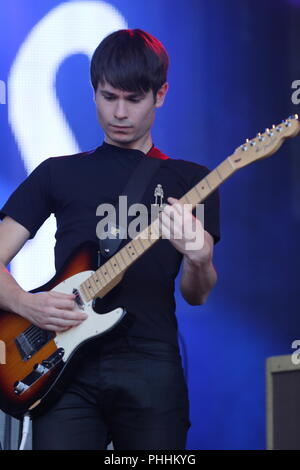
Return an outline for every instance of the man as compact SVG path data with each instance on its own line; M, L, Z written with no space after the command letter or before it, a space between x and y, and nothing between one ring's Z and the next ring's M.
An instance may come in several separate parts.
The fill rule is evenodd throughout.
M58 271L75 247L87 240L98 242L96 234L97 219L96 210L100 203L115 202L130 176L142 158L158 158L163 161L145 191L142 202L149 208L154 201L155 188L160 187L160 195L168 198L162 214L162 231L167 236L169 223L172 229L168 239L160 240L128 269L121 283L106 296L107 310L124 305L135 318L132 326L122 335L109 334L86 351L85 360L60 399L46 412L33 420L33 449L105 449L111 438L116 449L184 449L189 425L189 402L178 345L174 295L174 281L183 258L183 268L180 287L183 296L190 305L202 305L216 282L216 273L212 263L213 245L219 238L218 197L216 193L210 196L205 203L205 220L204 243L196 249L187 249L187 241L191 242L203 228L201 222L191 214L185 212L178 199L209 172L205 167L187 161L170 159L153 146L151 132L156 109L162 106L168 89L167 77L168 55L160 42L149 34L137 29L116 31L103 40L94 53L91 64L91 78L94 89L98 118L105 135L104 143L94 151L71 156L51 158L41 163L13 194L2 209L0 229L0 307L21 315L34 324L45 329L61 332L77 326L88 317L76 308L73 296L52 291L33 294L23 291L5 268L29 238L33 238L37 230L53 211L57 219L55 264Z

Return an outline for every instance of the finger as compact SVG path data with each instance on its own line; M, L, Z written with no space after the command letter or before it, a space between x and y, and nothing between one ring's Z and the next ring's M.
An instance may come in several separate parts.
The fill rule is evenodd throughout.
M69 294L60 292L53 290L48 292L50 293L49 294L53 295L54 297L61 298L66 298L73 299L75 298L75 294Z
M166 205L163 210L162 213L163 213L167 214L170 218L174 218L176 215L180 215L181 213L181 208L176 206L177 205Z
M166 205L165 208L169 208L171 207L176 211L180 213L182 212L184 204L179 201L179 200L175 198L170 197L167 199L170 205Z
M55 319L58 318L66 320L75 321L82 321L88 318L88 316L85 312L77 311L73 311L65 310L57 308L55 308L51 310L50 317Z
M57 328L57 327L70 328L68 327L79 326L82 322L83 321L65 319L57 317L53 317L52 319L51 317L47 320L47 324L51 325Z
M70 326L59 326L51 323L47 323L44 327L43 325L43 329L56 332L62 332L67 330L71 328Z
M175 215L174 219L169 217L168 214L162 214L162 220L161 218L162 226L162 230L164 231L168 231L172 237L176 234L178 236L182 235L182 217L177 215Z
M63 332L68 330L73 327L71 326L59 326L51 324L47 324L44 328L50 331L54 331L58 333Z
M56 308L63 309L73 310L77 305L74 300L62 298L54 298L56 299L51 299L51 305Z

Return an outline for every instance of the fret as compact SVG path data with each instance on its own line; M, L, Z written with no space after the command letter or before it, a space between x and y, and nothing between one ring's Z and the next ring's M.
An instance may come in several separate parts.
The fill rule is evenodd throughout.
M110 259L112 260L110 260L114 270L116 274L119 274L121 271L118 261L116 257L116 255L115 255Z
M213 190L217 188L218 187L220 183L220 179L218 174L214 169L207 177L210 186Z
M141 246L143 251L147 251L145 250L150 246L148 245L149 246L146 245L147 241L145 240L139 235L137 238L137 239L139 242Z
M219 171L219 169L217 166L214 171L215 171L219 179L219 182L223 182L223 178Z
M98 278L99 278L101 283L101 287L105 286L107 281L105 276L103 274L101 270L101 268L100 268L96 271Z
M210 193L210 189L208 184L206 180L206 178L204 178L201 182L196 185L202 197L202 200Z
M199 184L197 184L194 188L194 189L198 196L198 203L201 203L203 199L204 199L203 194L202 195L199 188Z
M157 217L151 224L149 227L149 237L151 241L154 240L156 240L160 238L159 235L159 220Z
M136 251L138 255L142 254L144 250L142 249L138 239L136 237L132 242L133 245L135 250Z
M95 279L96 285L100 287L102 287L102 282L100 276L98 274L98 269L93 275Z
M120 253L122 254L122 255L124 262L127 268L131 261L129 254L127 253L126 246L123 248L122 249Z
M108 269L108 266L107 261L100 269L101 273L103 276L105 280L105 283L108 283L111 278L111 276Z
M198 202L199 204L199 197L194 187L185 194L185 195L179 200L185 204L190 204L194 209L194 207Z
M222 162L216 169L221 176L223 182L227 178L234 173L234 169L228 157L227 159Z
M148 227L139 234L139 236L143 241L144 242L149 244L150 247L149 241L150 243L150 224Z
M86 287L85 286L85 281L79 286L80 290L84 297L86 301L89 301L90 300L88 291Z
M122 255L121 251L117 252L115 256L120 267L120 271L124 270L126 269L126 265L123 259Z
M191 191L187 192L180 200L183 204L192 204L191 200L190 199L191 196L190 195Z
M98 291L101 287L101 284L99 279L97 275L97 272L95 272L92 274L92 278L95 283L97 289Z
M114 265L113 258L110 258L107 263L108 263L108 267L110 270L110 274L112 278L117 274L119 274L116 270Z
M136 257L136 253L137 254L132 245L132 243L129 244L128 244L124 247L127 251L127 252L130 258L130 263L132 259Z
M91 286L92 286L93 292L94 290L96 294L98 288L97 287L96 283L93 278L93 275L91 275L87 280L89 281Z
M139 233L138 237L144 241L145 239L145 241L148 240L149 236L148 238L148 232L149 226L147 226L143 231Z
M90 278L89 278L85 281L85 285L88 293L88 298L91 299L93 298L96 293L97 292L93 292L93 288L90 282L89 281Z

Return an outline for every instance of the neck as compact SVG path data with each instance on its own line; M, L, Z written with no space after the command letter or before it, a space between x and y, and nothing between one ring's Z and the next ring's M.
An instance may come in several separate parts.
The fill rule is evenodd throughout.
M120 142L116 142L112 140L106 135L104 141L108 144L114 145L119 147L122 148L130 149L139 150L146 154L148 153L153 145L152 139L151 135L148 135L136 141L126 143Z

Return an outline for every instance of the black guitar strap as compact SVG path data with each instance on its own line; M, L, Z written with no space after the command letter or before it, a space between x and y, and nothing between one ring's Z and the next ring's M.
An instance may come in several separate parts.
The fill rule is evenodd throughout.
M141 201L146 189L155 173L159 168L163 160L161 159L150 157L141 158L141 162L137 166L131 175L124 189L122 194L127 196L127 207L129 208L133 204ZM110 237L99 239L100 253L104 258L108 258L115 254L124 240L118 234L122 235L125 231L123 227L116 227L114 221L108 223L108 230L110 233ZM116 214L119 214L119 203L115 206ZM100 266L100 261L98 258L98 263ZM113 236L114 232L116 236Z

